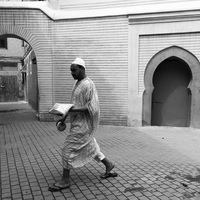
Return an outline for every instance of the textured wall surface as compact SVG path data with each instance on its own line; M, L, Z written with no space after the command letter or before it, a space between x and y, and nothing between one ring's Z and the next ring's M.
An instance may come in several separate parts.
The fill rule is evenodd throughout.
M87 75L93 80L98 90L101 110L101 124L107 124L141 126L142 118L142 106L143 101L142 97L144 89L144 74L147 63L155 54L163 49L173 45L177 45L190 51L199 57L199 28L198 24L200 3L194 0L190 7L188 8L189 1L170 0L166 1L162 0L158 2L154 0L139 0L133 1L111 0L93 1L89 0L81 1L75 0L69 1L59 0L61 10L54 10L49 8L44 4L22 4L17 8L9 8L9 4L0 10L0 35L7 34L11 35L24 39L32 46L37 58L39 97L39 111L42 118L49 118L48 111L54 103L69 103L71 90L74 82L70 74L70 64L77 56L81 57L85 60L86 64ZM171 4L169 8L165 7L165 2L170 3L180 4L180 11ZM108 8L105 15L103 15L104 8ZM94 9L99 9L100 14ZM119 10L123 7L122 12ZM113 8L121 8L117 10ZM137 10L139 5L140 10ZM143 4L145 8L143 11Z
M77 56L81 57L85 60L87 75L95 82L99 95L101 114L101 121L104 123L111 123L126 124L127 112L127 100L128 84L127 80L128 72L128 22L126 17L120 17L114 18L103 18L87 19L63 21L54 23L54 40L55 42L53 52L54 72L55 98L55 102L69 102L71 90L74 82L70 73L70 64Z
M74 82L69 71L71 62L78 56L82 57L86 61L87 75L95 82L99 95L101 111L101 122L105 124L117 124L126 125L127 121L127 101L128 85L127 81L128 71L128 22L127 17L115 17L72 20L62 20L54 21L49 18L39 10L35 9L1 9L0 15L1 19L0 24L0 35L8 34L14 37L16 36L21 38L28 42L32 47L36 55L38 72L39 102L39 112L42 118L48 118L48 111L55 102L64 102L69 103L71 91Z

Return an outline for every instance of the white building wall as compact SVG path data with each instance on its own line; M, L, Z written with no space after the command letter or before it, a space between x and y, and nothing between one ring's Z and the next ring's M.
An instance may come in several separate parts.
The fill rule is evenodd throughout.
M110 124L127 125L127 108L128 86L128 20L126 16L122 17L118 17L72 20L59 23L55 23L54 44L53 55L54 53L54 78L55 102L62 102L69 103L72 88L74 81L70 72L70 66L73 60L78 56L83 58L86 63L86 70L87 74L94 82L97 88L99 96L101 113L101 122Z
M114 7L126 7L142 5L146 5L161 4L167 3L182 2L180 3L186 2L190 2L187 0L146 0L61 0L56 1L59 2L61 11L62 10L71 10L69 11L76 10L95 9L116 8ZM200 0L195 0L198 1Z
M73 7L68 6L70 1L59 1L61 10L56 10L50 9L44 4L38 4L35 2L24 4L24 2L19 3L19 9L12 9L11 14L7 14L7 9L1 9L2 20L0 32L3 34L7 33L14 34L23 37L32 45L37 57L38 65L38 73L40 105L40 113L46 115L54 102L69 102L71 90L74 82L70 74L69 67L72 61L78 56L82 57L86 62L87 73L95 83L99 94L101 110L101 120L115 124L127 124L131 126L141 126L142 122L142 110L144 83L144 74L145 66L154 54L163 48L173 44L188 48L197 53L196 44L198 44L198 35L199 31L200 2L195 0L191 2L187 1L147 1L104 1L94 1L96 7L91 7L94 5L90 0L86 6L86 1L74 1ZM18 16L15 20L15 25L13 25L13 15ZM188 35L187 39L188 43L184 39L184 34ZM4 2L2 7L11 5ZM7 25L9 21L12 26ZM89 9L83 11L82 8ZM161 42L161 33L163 37ZM29 6L33 6L31 10ZM22 14L21 9L24 9Z
M8 38L7 41L7 49L3 48L0 48L0 57L22 57L24 53L24 51L22 45L22 40L21 40L14 38Z

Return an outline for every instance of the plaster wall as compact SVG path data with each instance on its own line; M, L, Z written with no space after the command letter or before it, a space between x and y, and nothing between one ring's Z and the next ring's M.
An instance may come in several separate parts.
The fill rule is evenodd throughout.
M100 102L101 116L101 123L106 124L110 124L127 125L127 116L128 78L128 20L126 16L122 17L110 17L102 18L82 19L68 20L55 22L54 27L54 46L53 50L54 74L54 85L55 89L54 98L55 96L54 102L70 102L70 97L72 88L74 81L70 72L70 66L73 60L78 56L84 59L86 63L86 73L94 82L97 88Z
M22 41L18 39L14 38L8 38L7 41L7 49L3 48L0 48L0 57L11 57L9 56L16 57L22 57L23 55Z
M179 3L188 2L188 0L158 0L160 1L154 0L111 0L69 0L65 1L67 0L51 0L49 1L53 3L57 2L57 4L61 10L70 10L68 11L77 10L84 10L103 9L112 8L131 7L144 6L148 5L149 6L151 5L155 7L156 4L160 4L171 3ZM197 1L199 0L195 0Z

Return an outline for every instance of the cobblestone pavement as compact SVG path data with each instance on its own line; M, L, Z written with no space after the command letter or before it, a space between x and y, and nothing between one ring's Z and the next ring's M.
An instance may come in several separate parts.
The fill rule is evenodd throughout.
M104 166L100 163L93 161L81 168L71 171L71 187L60 192L53 193L48 191L48 185L52 184L61 177L62 171L60 154L62 145L67 131L61 132L57 130L54 122L43 122L33 121L31 122L18 122L0 125L1 157L1 200L8 200L65 200L138 200L200 200L200 158L199 154L200 150L200 130L187 128L179 128L147 127L136 128L112 126L100 126L96 137L102 151L107 157L115 162L115 166L114 171L118 173L118 177L105 179L100 179L100 174L104 172Z

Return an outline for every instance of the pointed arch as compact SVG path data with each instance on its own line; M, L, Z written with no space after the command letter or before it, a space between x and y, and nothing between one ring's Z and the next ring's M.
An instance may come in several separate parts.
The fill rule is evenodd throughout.
M192 53L185 49L177 46L172 46L158 52L158 53L153 56L147 65L146 68L144 75L144 83L145 89L143 95L143 104L142 117L142 121L143 125L150 125L151 123L151 112L152 92L154 88L152 81L153 76L156 69L160 63L168 58L173 57L177 57L175 58L180 59L186 63L190 67L191 73L191 81L189 85L189 90L190 88L192 97L191 99L191 117L190 126L195 127L200 127L200 123L198 119L200 115L200 104L199 106L200 98L200 94L199 96L200 88L200 83L199 79L200 75L200 64L198 59Z

